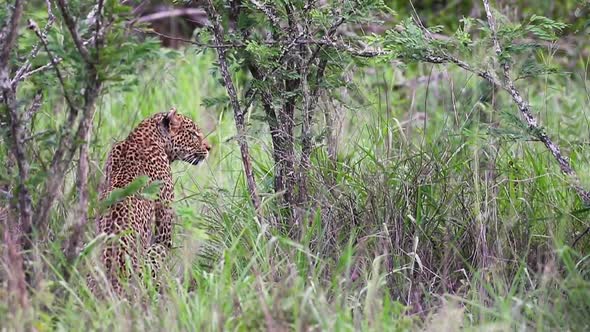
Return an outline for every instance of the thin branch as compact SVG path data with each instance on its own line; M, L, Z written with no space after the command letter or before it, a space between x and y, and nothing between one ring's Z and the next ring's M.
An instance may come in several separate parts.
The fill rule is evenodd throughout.
M246 139L246 128L244 122L244 113L240 106L235 88L229 72L227 61L225 48L217 48L217 51L220 69L229 98L234 112L234 116L237 132L237 140L240 147L241 155L248 189L250 197L256 211L260 218L260 208L261 204L257 191L251 164L247 140ZM212 27L215 44L220 45L224 44L223 31L219 20L220 18L214 7L212 0L207 0L207 11Z
M55 60L51 62L42 66L38 67L23 74L22 74L18 80L14 79L12 81L13 86L15 86L18 82L26 79L38 73L54 68L54 64L58 64L64 59L60 58L52 59Z
M65 255L69 264L73 264L78 254L78 248L81 242L85 226L87 222L89 193L88 187L89 169L90 160L89 155L89 146L93 119L97 100L99 96L102 83L99 79L97 69L92 63L87 63L88 77L84 94L84 103L79 127L76 136L77 140L81 142L78 148L79 152L79 161L77 170L76 187L78 194L78 206L73 215L73 225L65 249ZM101 30L102 18L103 0L98 0L97 9L94 15L96 27L94 35L95 59L95 64L100 62L99 54L103 43L103 34ZM69 278L70 273L67 268L64 273L66 280Z
M53 56L45 39L45 38L35 22L29 19L28 24L28 28L33 31L38 38L39 38L40 42L48 55L50 59L50 64L53 68L59 81L64 93L64 96L69 107L73 110L77 109L70 95L69 94L65 84L65 80L58 66L57 58Z
M79 53L82 57L84 61L88 64L92 63L88 49L84 45L77 31L75 22L69 11L68 5L65 0L56 0L56 4L59 9L61 13L66 26L69 31L73 41Z
M586 230L579 235L577 236L573 242L572 247L575 248L578 242L584 237L588 234L590 233L590 228L589 226Z
M502 62L502 66L504 75L506 80L510 80L509 79L510 64L506 61L502 61L502 49L497 36L497 30L494 17L492 13L490 4L488 0L482 0L486 14L487 18L488 24L492 33L492 40L493 44L498 60Z
M245 98L248 106L253 101L256 94L261 93L262 105L266 115L273 146L273 158L275 162L274 177L274 188L276 193L282 193L285 188L285 177L282 166L283 162L284 154L283 152L284 140L275 110L273 107L273 98L270 90L262 88L264 89L255 89L249 96L247 92ZM261 81L265 79L261 69L257 66L249 62L248 67L254 79Z
M390 52L382 50L369 48L359 49L352 46L330 40L323 39L303 38L305 33L301 33L291 40L281 52L279 59L282 60L287 54L291 50L296 46L305 45L318 45L343 51L353 56L368 58L390 55ZM190 44L200 47L214 49L221 49L244 48L248 45L242 42L235 42L231 43L225 42L221 44L207 44L183 38L176 37L152 30L146 31L134 27L134 31L152 34L165 38ZM262 41L263 45L271 46L284 45L284 42L276 41ZM439 61L433 63L442 63L445 61L441 58Z
M95 62L98 63L100 62L100 56L99 58L100 50L101 45L102 47L102 42L103 42L101 37L102 35L101 30L102 16L103 6L104 0L99 0L98 2L96 15L95 17L96 23L96 27L94 36L95 48L96 55L95 56Z

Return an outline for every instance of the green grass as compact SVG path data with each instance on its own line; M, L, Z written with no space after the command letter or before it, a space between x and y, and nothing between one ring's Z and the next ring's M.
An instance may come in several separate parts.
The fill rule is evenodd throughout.
M408 78L429 74L431 67L411 66L404 71L379 64L377 74L353 69L355 86L346 93L332 91L341 99L327 98L318 107L338 112L338 151L335 164L330 161L322 140L315 149L310 173L312 206L297 238L291 239L255 217L245 189L231 110L202 107L203 100L223 96L225 92L212 73L213 54L196 55L188 49L175 59L158 59L142 67L138 84L111 91L102 98L97 113L92 145L93 189L98 185L105 156L114 141L124 139L130 130L145 117L173 106L199 123L214 147L211 157L199 167L179 163L173 167L176 184L176 208L181 221L175 231L175 250L164 296L158 298L149 287L131 301L112 299L101 301L88 294L83 280L86 272L96 273L96 252L82 258L78 274L67 284L51 270L44 271L44 283L31 297L33 312L8 318L9 308L1 307L2 325L11 331L32 324L37 330L168 331L223 330L365 330L369 331L425 329L435 331L463 328L470 330L588 330L590 287L587 237L571 248L574 238L588 226L588 216L551 157L540 143L529 141L512 116L518 111L503 94L496 96L495 109L480 100L485 89L477 79L449 67L453 85L444 80L411 91L391 89L404 75ZM590 96L579 78L552 76L532 81L524 90L549 133L571 157L584 185L590 187L590 153L587 139ZM258 109L250 113L248 133L255 173L267 214L273 210L271 148L267 127L256 118ZM53 227L58 234L68 224L67 210L75 193L64 196L54 214ZM425 114L426 121L406 121L413 114ZM94 189L91 212L98 205ZM51 266L54 255L48 252L46 260ZM455 100L451 99L450 86L454 87ZM89 224L88 241L94 236ZM325 120L318 115L318 128ZM43 125L56 125L47 119Z

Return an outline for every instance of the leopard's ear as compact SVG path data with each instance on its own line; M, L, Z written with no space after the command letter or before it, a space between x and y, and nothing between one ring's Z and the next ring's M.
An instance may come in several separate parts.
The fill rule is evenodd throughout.
M173 126L177 125L179 120L178 121L177 111L175 107L172 107L170 110L163 119L163 125L166 130L169 130L171 126Z

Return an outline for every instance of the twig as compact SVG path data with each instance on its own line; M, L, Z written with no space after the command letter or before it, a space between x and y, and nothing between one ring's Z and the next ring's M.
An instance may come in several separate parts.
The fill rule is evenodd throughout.
M195 8L178 8L174 9L168 10L154 13L139 17L133 22L149 22L173 17L193 15L206 15L206 12L204 10ZM208 22L203 22L203 25L207 25Z
M273 25L275 28L279 29L281 28L280 23L280 21L277 16L274 8L265 4L261 4L259 1L255 0L250 0L251 3L259 10L264 13Z
M497 35L497 30L494 17L493 16L490 5L488 0L482 0L486 14L487 18L488 24L492 33L492 40L495 52L499 61L501 61L502 55L502 49L499 42ZM510 66L507 61L502 61L502 66L504 75L506 80L509 80L509 74Z
M97 11L95 15L96 27L94 37L95 50L96 54L95 55L95 62L98 63L100 62L100 49L102 42L102 38L99 37L103 34L101 34L101 27L102 13L104 0L99 0L97 6Z
M303 38L305 35L301 33L291 40L281 52L278 60L282 60L293 47L303 45L318 45L343 51L353 56L368 58L390 55L390 52L378 49L374 49L366 48L361 50L348 45L336 42L332 40L307 38ZM221 44L207 44L183 38L176 37L152 30L142 30L134 27L134 31L156 35L161 37L194 45L200 47L214 49L218 49L222 48L226 49L239 48L245 48L247 45L242 42L237 42L229 43L225 42ZM263 41L262 44L269 46L274 46L284 44L278 41ZM445 62L444 59L434 60L431 59L432 63L441 63Z
M260 205L261 207L260 199L257 193L256 185L252 169L248 145L246 138L246 128L244 122L244 113L240 106L234 85L229 72L226 56L226 52L225 48L217 48L217 51L220 69L224 82L234 113L234 118L237 131L237 140L240 147L241 154L249 195L258 216L261 217ZM216 45L220 45L224 44L223 32L219 20L220 19L211 0L207 0L207 12L211 23L214 40Z
M586 230L576 237L574 241L573 242L572 247L575 248L578 242L585 236L589 233L590 233L590 228L589 226Z
M206 48L214 49L223 48L229 49L230 48L243 48L247 46L242 43L232 43L234 44L227 43L219 45L213 44L208 44L202 43L184 38L172 36L153 30L145 30L137 28L132 29L137 32L150 34L154 35L168 39L194 45L199 47Z
M29 71L31 66L31 60L36 57L41 48L41 43L35 45L32 51L31 51L24 64L17 70L11 83L14 89L20 80L21 81L40 71L44 70L43 67L49 68L50 64L41 67L31 71ZM55 20L55 17L51 9L51 5L50 0L46 0L47 10L48 17L47 22L41 33L45 41L46 38L49 31ZM58 62L62 60L60 59Z
M38 90L33 99L29 108L23 115L23 122L27 123L28 122L29 122L38 111L40 108L42 104L43 95L42 90Z
M58 64L64 59L60 58L56 58L51 62L42 66L36 68L25 73L20 76L19 80L14 79L13 78L12 83L14 87L18 82L26 79L36 74L52 68L53 68L54 64Z

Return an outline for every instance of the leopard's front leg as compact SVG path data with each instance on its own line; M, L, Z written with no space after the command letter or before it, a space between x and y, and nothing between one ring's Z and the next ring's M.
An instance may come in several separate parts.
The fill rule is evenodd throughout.
M155 225L152 243L148 251L148 261L155 284L157 289L160 290L160 284L161 280L160 276L164 265L165 260L172 246L172 229L175 216L174 210L169 206L158 200L155 206Z
M158 200L155 205L155 227L154 238L152 242L154 244L158 244L162 246L166 249L171 249L172 245L172 234L173 222L175 218L175 213L172 207L170 207L170 203L165 203L160 200Z

